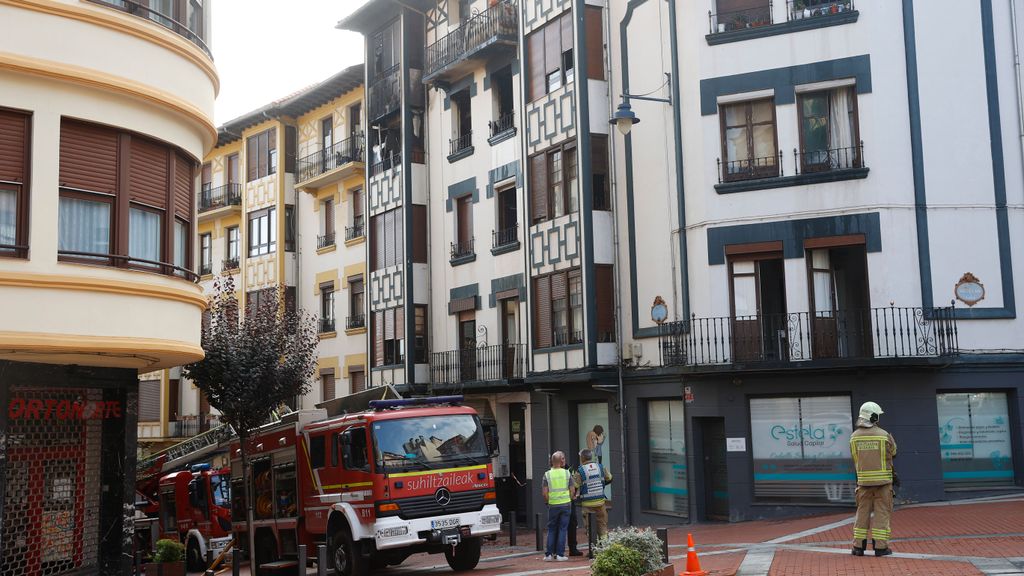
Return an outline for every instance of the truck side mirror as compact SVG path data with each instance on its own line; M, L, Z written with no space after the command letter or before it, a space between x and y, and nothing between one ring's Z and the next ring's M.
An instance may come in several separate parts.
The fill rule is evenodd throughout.
M487 451L488 451L490 458L495 458L499 456L500 452L500 446L498 428L497 423L491 419L482 423Z

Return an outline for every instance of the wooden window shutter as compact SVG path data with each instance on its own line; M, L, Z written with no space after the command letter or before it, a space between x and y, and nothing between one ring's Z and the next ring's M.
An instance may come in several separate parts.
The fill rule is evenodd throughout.
M389 309L384 311L384 340L391 340L395 339L395 309Z
M555 70L560 68L561 54L561 20L553 20L543 27L545 49L544 70L545 76Z
M530 35L527 40L527 55L529 70L529 77L528 97L531 102L544 95L546 90L545 81L546 76L545 63L545 51L544 30L539 30Z
M59 173L60 186L113 194L117 192L119 141L118 134L114 131L103 127L62 119L61 130Z
M375 366L382 366L384 361L384 314L381 310L373 313L371 330L373 331L374 343L374 356L373 358Z
M551 299L563 299L567 297L567 280L565 272L551 274Z
M394 309L395 326L394 329L394 338L397 340L402 340L405 336L404 327L405 329L404 307L400 306Z
M548 217L547 184L547 155L542 153L534 156L530 158L530 194L532 210L532 222L545 221Z
M373 251L372 269L376 271L385 267L385 244L389 241L385 236L385 214L379 214L371 218L373 234L371 238L374 250Z
M351 209L354 216L362 216L363 212L362 199L362 190L356 190L351 193Z
M332 235L335 231L335 208L333 200L330 199L324 202L324 231L326 235Z
M138 411L138 422L156 422L160 421L160 406L161 380L144 380L139 382Z
M571 49L574 47L573 29L573 11L567 11L559 20L560 33L561 39L559 53L559 61L561 64L561 53Z
M395 236L395 217L396 211L392 210L384 213L384 231L383 233L384 243L383 267L395 265L395 258L396 245Z
M605 72L603 42L603 11L601 7L587 5L585 9L585 35L587 63L587 78L599 80L605 80Z
M336 397L335 377L333 373L333 369L331 369L329 373L321 373L322 389L322 401L330 400Z
M194 184L194 164L191 159L182 154L177 153L175 164L174 187L174 208L175 214L187 221L191 221L193 212L194 196L193 190Z
M458 242L463 244L468 243L473 236L472 231L472 195L467 195L457 199L457 224L458 228L457 233Z
M414 204L413 207L413 249L412 260L416 263L428 263L427 238L427 229L428 225L427 218L427 206Z
M167 149L150 141L133 135L130 141L129 182L130 200L160 208L167 208L167 192L169 181L168 167L169 165Z
M362 370L354 370L350 367L351 393L362 392L365 388L365 372Z
M297 131L295 126L289 126L291 125L285 127L285 171L288 173L295 173L297 140ZM271 145L271 149L273 149L273 145Z
M246 162L247 182L250 182L258 178L259 160L259 136L252 136L247 139L246 148L247 164Z
M614 268L610 265L595 265L595 300L597 312L597 320L596 324L599 342L615 342L614 309Z
M395 255L393 265L403 265L404 261L404 226L403 219L405 212L401 208L392 210L394 226L394 239Z
M0 180L24 183L26 168L27 142L29 115L0 110Z
M534 279L534 297L532 301L534 310L534 325L535 329L534 340L535 348L544 348L552 346L551 313L551 276L547 276Z

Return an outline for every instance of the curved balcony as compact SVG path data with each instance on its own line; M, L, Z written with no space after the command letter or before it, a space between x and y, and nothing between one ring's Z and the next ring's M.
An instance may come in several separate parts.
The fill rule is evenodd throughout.
M202 3L191 0L174 0L170 3L171 13L167 13L153 8L144 3L133 0L87 0L87 1L119 10L156 23L185 38L197 46L212 59L212 53L204 38L204 33L205 10Z

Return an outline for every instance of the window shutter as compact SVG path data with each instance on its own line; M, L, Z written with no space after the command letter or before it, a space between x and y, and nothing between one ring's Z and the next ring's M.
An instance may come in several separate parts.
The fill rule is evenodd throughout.
M560 47L558 57L559 64L561 64L561 53L571 49L574 47L573 35L573 11L568 11L559 18L560 37L561 37Z
M467 195L457 200L458 220L457 224L458 228L457 233L458 242L464 245L472 238L472 199L471 195Z
M168 169L168 154L166 149L152 142L133 135L130 142L129 179L129 188L131 201L143 203L154 207L167 208L167 192L169 180Z
M528 97L530 101L535 100L545 94L545 79L546 75L545 66L545 51L544 30L538 30L528 37L527 44L527 56L529 68L529 82Z
M296 160L297 136L296 126L285 126L285 171L288 173L294 173ZM274 149L273 145L271 145L271 149Z
M587 62L587 78L604 81L605 68L603 58L603 11L601 7L587 5L585 9L585 35Z
M247 183L257 179L258 175L259 161L259 136L252 136L247 139L246 149L247 159L246 167L247 175Z
M592 208L596 210L611 210L608 194L608 144L606 135L591 134L592 194Z
M174 213L188 221L192 219L194 196L193 192L194 182L194 165L191 159L182 154L178 153L175 164L174 187Z
M534 342L536 348L544 348L552 346L551 315L551 277L547 276L534 279L534 297L532 301L534 310L535 327Z
M29 115L0 110L0 180L24 183L26 150Z
M384 340L391 340L395 339L395 309L389 309L384 311Z
M548 217L547 186L547 155L542 153L530 158L530 194L532 209L532 222L545 221Z
M396 340L402 340L405 336L404 330L405 326L404 307L401 306L394 309L395 325L394 331Z
M330 400L336 397L335 377L333 373L333 368L327 373L321 373L322 389L322 401Z
M412 258L414 263L428 263L427 238L427 208L423 205L413 205L413 251Z
M365 388L365 372L362 370L354 370L350 367L351 393L362 392Z
M395 257L393 265L403 265L404 261L404 225L403 220L404 212L401 208L392 210L394 226L394 235Z
M351 208L353 216L359 217L363 215L362 197L362 190L356 190L351 193Z
M75 188L112 194L117 192L118 135L115 131L99 126L66 120L62 120L61 132L59 172L60 185Z
M144 380L139 382L138 417L138 422L156 422L160 421L160 396L161 380Z
M335 209L333 200L328 200L324 202L324 233L328 235L335 233Z
M595 288L597 317L598 342L615 342L614 309L614 268L610 265L596 265L595 270Z
M385 267L385 245L388 241L385 236L385 214L380 214L371 218L372 225L372 235L371 240L374 248L373 253L372 269L376 271Z
M544 26L543 30L545 47L544 70L545 76L555 70L560 68L561 52L561 25L559 20L554 20Z
M397 241L395 243L395 217L396 211L392 210L384 214L384 231L383 235L384 241L384 248L383 267L395 265L395 254Z
M382 366L384 361L384 314L381 310L373 313L373 317L372 328L374 340L374 356L373 358L375 366Z

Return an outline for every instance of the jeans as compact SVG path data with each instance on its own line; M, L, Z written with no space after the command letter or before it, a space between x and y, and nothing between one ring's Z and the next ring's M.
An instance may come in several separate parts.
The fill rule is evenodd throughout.
M568 504L561 506L549 506L548 513L546 552L546 556L564 556L569 518L570 507Z

